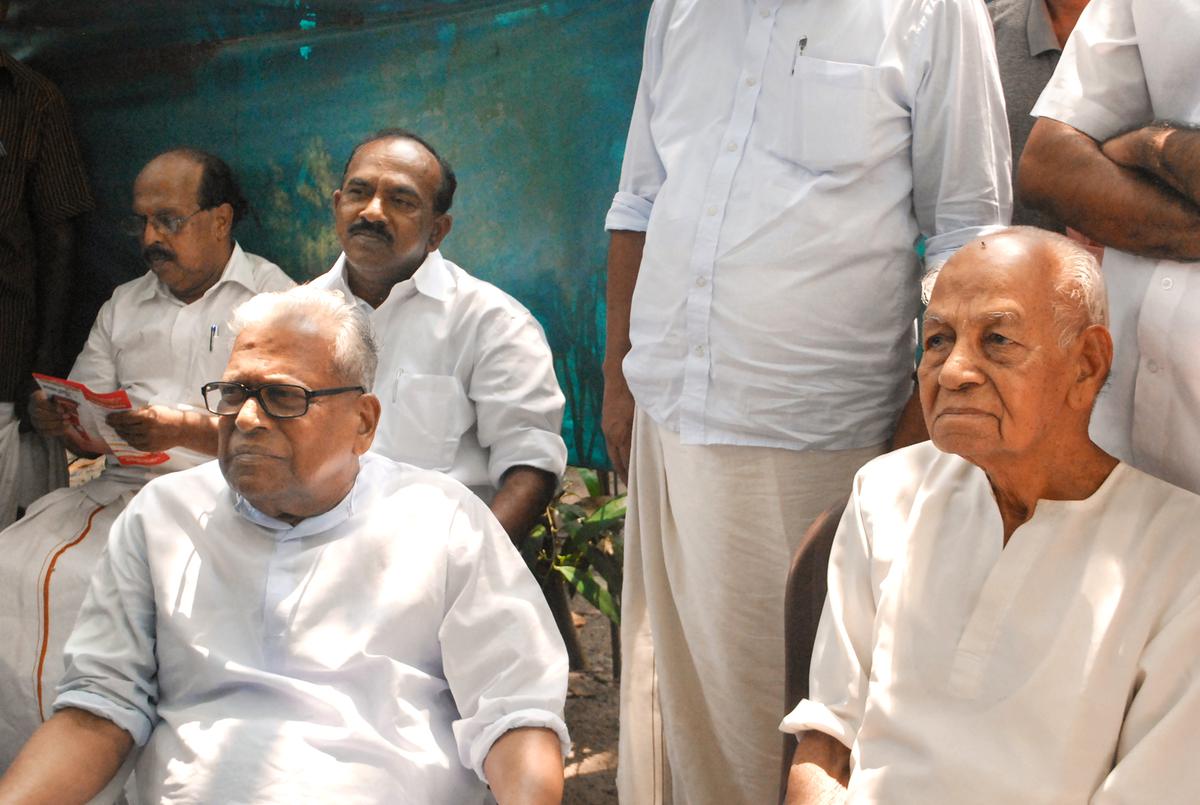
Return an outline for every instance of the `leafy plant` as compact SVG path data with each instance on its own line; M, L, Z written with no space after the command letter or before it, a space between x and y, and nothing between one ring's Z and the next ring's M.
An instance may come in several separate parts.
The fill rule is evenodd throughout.
M552 502L547 513L548 524L536 526L521 551L539 581L549 573L557 573L566 581L570 590L580 595L615 624L620 623L620 601L623 555L623 529L626 512L626 495L607 496L598 472L590 469L578 469L587 493L583 498L566 491Z

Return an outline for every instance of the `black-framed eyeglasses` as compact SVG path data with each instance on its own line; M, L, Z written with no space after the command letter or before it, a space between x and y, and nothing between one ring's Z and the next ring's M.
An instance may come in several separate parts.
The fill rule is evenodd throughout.
M141 237L148 222L161 234L176 235L181 231L189 220L200 213L213 208L201 208L186 216L174 216L163 213L156 213L150 216L132 215L126 217L122 225L123 231L128 235L134 237Z
M306 414L313 398L350 392L366 393L366 389L361 386L351 386L313 390L291 384L267 384L252 388L241 383L218 381L205 384L201 390L207 408L211 413L221 416L237 415L247 399L254 398L266 414L277 419L297 418Z

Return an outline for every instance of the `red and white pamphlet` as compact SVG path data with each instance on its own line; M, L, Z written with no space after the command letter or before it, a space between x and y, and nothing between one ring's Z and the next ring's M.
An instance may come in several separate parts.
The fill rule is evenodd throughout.
M98 393L75 381L34 373L34 377L43 391L51 398L70 403L63 407L69 426L75 430L83 440L107 445L109 451L123 466L150 466L160 464L168 460L170 456L164 452L143 452L129 445L106 421L107 415L115 412L134 410L124 389L106 393Z

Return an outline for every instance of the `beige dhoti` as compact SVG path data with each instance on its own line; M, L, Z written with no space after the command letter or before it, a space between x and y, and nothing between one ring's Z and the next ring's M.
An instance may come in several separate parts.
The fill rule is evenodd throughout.
M841 451L799 451L761 447L689 445L639 411L635 418L629 486L630 504L625 533L625 566L622 597L622 671L618 789L624 805L740 805L764 805L777 799L781 744L777 727L784 711L784 589L792 552L817 514L847 495L856 470L883 450L881 446Z

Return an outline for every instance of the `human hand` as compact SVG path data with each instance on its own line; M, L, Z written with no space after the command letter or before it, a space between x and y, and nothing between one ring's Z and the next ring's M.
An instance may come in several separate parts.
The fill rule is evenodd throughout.
M113 413L107 416L106 421L128 444L138 450L149 452L163 451L181 444L181 431L185 416L184 412L159 405L149 405L140 409Z
M1102 153L1114 162L1125 167L1148 171L1152 173L1156 172L1158 161L1157 157L1172 129L1158 124L1154 124L1130 131L1107 140L1101 147Z
M632 439L632 431L635 405L633 397L623 376L619 372L606 377L604 386L601 427L604 435L608 454L614 469L623 483L628 483L628 473Z

